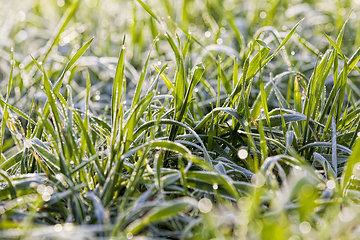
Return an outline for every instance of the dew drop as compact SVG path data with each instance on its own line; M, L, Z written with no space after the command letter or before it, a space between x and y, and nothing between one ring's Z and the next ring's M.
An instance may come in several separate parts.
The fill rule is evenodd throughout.
M203 198L199 200L198 205L199 210L203 213L209 213L211 211L212 207L212 201L211 203L210 199L206 198Z
M331 190L335 188L336 186L336 184L334 180L330 180L326 182L327 189L328 188Z
M262 187L265 183L265 177L260 173L256 173L258 174L254 174L251 179L251 182L258 188Z
M265 11L261 11L260 14L259 14L261 19L265 19L267 16L267 15Z
M63 7L65 4L64 0L58 0L57 3L57 4L59 7Z
M54 193L54 189L50 186L46 186L45 189L45 193L47 193L51 195Z
M54 231L57 232L61 232L62 230L62 225L60 224L56 224L54 227Z
M50 200L51 199L51 195L49 193L46 192L43 194L42 195L43 202L44 200L45 202Z
M127 239L132 239L133 238L133 234L129 232L128 234L127 232L127 236L126 234Z
M40 184L39 186L38 184L37 191L39 194L43 194L45 190L46 186L44 184Z
M248 151L245 149L240 149L238 152L238 157L241 159L246 159L248 156Z
M300 222L299 229L302 234L307 234L311 231L311 227L310 223L309 223L306 221L305 221L301 223Z

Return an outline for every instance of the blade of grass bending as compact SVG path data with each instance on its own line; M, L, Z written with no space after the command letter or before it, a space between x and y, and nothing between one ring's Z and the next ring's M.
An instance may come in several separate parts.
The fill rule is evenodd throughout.
M152 82L150 86L147 90L145 95L147 95L151 92L156 90L158 86L158 81L159 77L163 75L163 73L167 67L167 64L166 64L160 69L158 69L154 64L153 66L156 70L158 73L155 78ZM170 90L169 91L170 93Z
M340 31L338 35L336 40L336 44L339 48L341 47L344 34L345 30L345 27L350 18L351 14L352 14L353 10L351 10Z
M47 49L45 52L44 56L41 61L43 63L45 62L48 56L52 50L55 45L59 42L61 34L63 33L67 25L75 13L80 2L80 0L77 0L73 2L73 3L64 15L60 22L58 26L58 30L56 31L56 35L54 35L54 37L48 41L46 45Z
M197 131L201 129L207 122L212 116L212 114L213 112L215 116L217 114L220 112L224 112L231 115L232 116L240 123L243 128L245 127L244 123L244 119L235 109L231 108L214 108L211 112L206 115L194 128L195 131Z
M290 31L285 38L278 47L272 55L271 55L263 61L262 62L261 67L265 66L270 60L275 57L275 56L280 50L289 40L294 33L297 28L302 21L301 19ZM249 71L247 79L252 78L256 74L258 70L256 71ZM258 64L256 64L256 67L258 67ZM262 54L263 56L266 54Z
M186 31L186 29L179 25L174 21L173 20L173 24L181 30L187 37L189 39L199 45L201 48L206 50L206 46L203 44L188 31ZM212 53L209 53L211 58L215 59L215 58Z
M23 159L23 155L25 150L23 149L17 152L9 158L7 160L3 154L1 154L2 162L1 160L0 169L6 171L7 171L12 167L14 166Z
M205 159L207 160L211 167L211 159L209 154L203 142L200 137L196 132L195 130L194 130L189 126L184 123L169 119L160 119L158 120L152 120L145 123L139 127L133 135L134 139L138 139L137 138L142 132L151 127L161 124L177 125L178 127L182 127L189 131L196 139L200 144L204 152Z
M126 231L128 235L130 234L132 235L137 233L143 229L143 228L152 223L154 223L166 220L188 209L192 206L194 207L197 205L194 203L190 203L188 199L185 200L181 199L177 199L179 200L168 201L166 202L162 205L154 208L146 215L140 219L136 220L127 227Z
M325 171L325 175L327 178L336 179L336 175L332 167L332 164L328 162L328 160L320 154L316 152L313 153L314 160L315 160L322 164Z
M119 184L120 177L122 177L118 174L122 169L124 159L129 157L133 155L138 151L148 146L151 148L160 149L167 151L171 151L179 154L186 159L190 160L197 164L198 164L206 169L212 169L208 163L202 159L196 157L192 155L191 151L183 145L179 143L176 143L172 141L164 140L156 140L152 141L149 141L139 146L133 148L121 155L120 159L116 163L112 168L110 173L104 185L109 187L109 189L105 188L107 192L103 193L102 198L105 198L107 193L113 195L115 191L115 187ZM114 229L116 232L119 226L117 225Z
M160 22L159 17L152 11L150 7L145 4L142 0L137 0L137 2L151 15L159 24Z
M161 71L158 67L154 66L155 69L160 75L168 89L170 94L172 94L175 98L175 87L174 85L165 74L164 71L166 68L167 64L166 64L162 67Z
M346 59L346 57L342 51L336 43L325 33L324 34L330 43L335 49L341 58L342 59L346 61L345 57Z
M4 171L0 169L0 176L6 181L9 186L9 189L8 187L11 197L11 199L15 199L17 198L17 194L16 189L13 185L11 180L10 179L9 175Z
M265 58L269 55L270 49L267 47L263 47L254 57L250 62L249 68L247 72L246 80L248 80L255 76L265 64L265 62L270 61Z
M61 74L59 78L54 84L54 88L53 90L56 95L57 95L59 91L62 84L63 79L66 73L76 62L85 52L90 46L92 42L94 39L94 37L93 37L85 43L74 55L67 64Z
M332 143L330 142L313 142L308 144L303 146L303 147L299 149L299 153L300 152L308 148L314 147L319 147L332 148ZM353 153L352 152L352 150L342 145L338 144L337 145L337 149L349 154Z

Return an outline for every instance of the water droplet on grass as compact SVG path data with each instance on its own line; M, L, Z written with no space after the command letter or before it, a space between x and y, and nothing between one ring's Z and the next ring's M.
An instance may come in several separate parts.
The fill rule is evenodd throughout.
M261 11L259 15L261 19L265 19L267 16L266 12L265 11Z
M201 212L204 213L208 213L210 212L212 208L212 204L211 200L210 200L207 198L202 198L198 203L198 207Z
M50 200L51 199L51 195L50 194L46 192L47 193L42 194L42 198L44 202L45 200L45 202Z
M248 156L248 151L245 149L240 149L238 152L238 157L241 159L246 159Z
M300 222L299 229L302 234L306 234L310 233L311 229L311 227L310 223L309 223L306 221L305 221L301 223Z
M262 187L265 183L265 177L260 173L256 173L258 174L254 174L251 179L251 182L258 188Z
M37 192L40 194L43 194L45 190L45 186L46 187L44 184L40 184L37 188Z
M65 4L64 0L58 0L57 3L57 4L59 7L63 7Z
M333 189L336 187L336 184L334 180L330 180L326 182L326 186L330 189L332 190Z
M54 231L57 232L61 232L62 230L62 225L60 224L56 224L54 227Z

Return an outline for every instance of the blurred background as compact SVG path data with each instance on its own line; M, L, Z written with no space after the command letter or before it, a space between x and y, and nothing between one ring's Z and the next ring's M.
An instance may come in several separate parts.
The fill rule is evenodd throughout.
M176 63L174 55L163 34L167 32L177 38L179 43L184 45L189 37L193 38L189 45L186 66L188 73L197 63L202 63L206 66L205 77L210 85L204 86L207 91L197 91L200 106L208 107L215 95L217 70L214 57L221 56L225 73L231 68L235 57L238 61L240 72L244 60L249 52L249 44L256 39L262 39L273 52L292 27L302 19L296 33L286 45L283 51L276 58L282 59L270 62L264 70L264 80L269 81L270 73L275 75L293 68L309 77L319 56L328 48L329 42L325 36L326 33L334 40L351 12L341 48L346 56L350 57L360 44L360 0L316 0L312 1L288 0L256 0L252 1L230 0L154 0L145 2L159 18L157 22L136 0L84 0L80 1L64 0L18 0L10 1L2 0L0 16L0 92L4 97L10 71L11 51L13 47L15 64L14 75L14 88L10 102L13 106L27 106L33 95L38 102L47 98L41 88L41 75L32 61L31 56L40 61L45 58L44 66L53 82L58 78L65 65L74 54L85 42L94 37L91 47L79 61L74 69L68 72L64 80L64 85L69 84L73 88L74 102L78 108L83 108L85 95L86 77L89 73L92 85L90 110L96 114L107 112L111 96L111 89L117 61L124 37L126 49L126 63L127 95L131 96L141 70L154 39L158 39L151 53L149 75L146 79L145 86L156 73L152 66L162 66L168 64L166 72L171 80ZM360 97L359 80L359 73L350 73L349 81L355 97ZM43 57L64 21L69 21L48 56ZM288 80L277 82L285 96L288 86ZM63 18L73 9L74 15L68 20ZM255 78L254 85L257 90L258 82ZM255 89L250 97L258 95ZM327 79L327 85L331 85L331 79ZM278 103L274 98L274 107ZM77 3L76 9L71 8Z

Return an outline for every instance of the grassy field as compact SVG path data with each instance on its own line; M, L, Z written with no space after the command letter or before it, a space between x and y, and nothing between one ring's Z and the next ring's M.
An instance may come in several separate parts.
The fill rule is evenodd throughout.
M2 8L0 12L0 137L0 239L307 239L357 239L360 234L360 76L360 1L356 0L150 0L0 0Z

